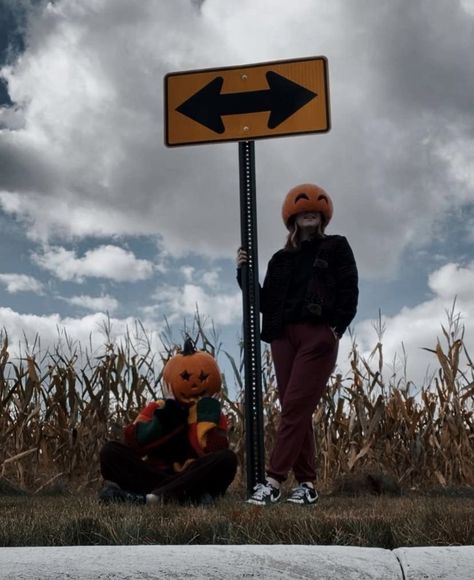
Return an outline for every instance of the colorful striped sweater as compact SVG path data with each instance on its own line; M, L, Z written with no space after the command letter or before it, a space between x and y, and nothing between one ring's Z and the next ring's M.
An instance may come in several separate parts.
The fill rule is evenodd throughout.
M173 399L163 399L151 402L142 409L134 422L124 427L124 437L126 444L135 450L137 454L153 465L164 470L172 472L180 471L196 458L205 454L222 449L228 448L227 427L227 420L221 409L220 403L216 399L204 397L191 407L183 406Z

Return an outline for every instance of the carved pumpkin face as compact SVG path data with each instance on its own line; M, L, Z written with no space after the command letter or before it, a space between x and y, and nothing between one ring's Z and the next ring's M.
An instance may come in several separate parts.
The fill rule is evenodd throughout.
M302 212L308 212L312 211L321 213L323 218L324 224L327 225L331 219L333 214L333 204L329 195L321 188L313 184L303 184L295 187L289 191L284 201L282 209L282 217L285 224L288 228L290 218Z
M172 393L177 401L186 404L191 404L201 397L213 395L219 391L221 387L221 376L219 368L216 361L210 354L203 351L196 351L192 340L188 338L185 342L183 351L173 356L166 364L163 371L163 380L167 389Z

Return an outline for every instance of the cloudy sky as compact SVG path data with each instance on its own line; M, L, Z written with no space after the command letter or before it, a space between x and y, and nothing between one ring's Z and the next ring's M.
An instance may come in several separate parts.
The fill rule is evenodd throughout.
M60 327L81 340L98 331L105 312L110 313L117 336L137 319L158 335L165 317L178 329L191 322L196 306L214 321L225 348L235 354L241 323L241 297L235 282L234 258L240 235L237 142L173 148L164 146L163 76L170 72L325 55L328 59L332 125L330 133L256 141L256 153L260 272L262 277L269 257L284 243L285 230L280 217L281 202L290 186L307 181L322 185L334 199L335 215L328 232L346 234L354 250L361 275L360 307L353 328L362 352L369 353L376 341L372 323L380 309L384 318L386 359L391 361L404 343L410 376L421 383L433 358L420 347L433 347L454 301L465 325L467 342L473 352L474 279L474 0L301 0L290 2L275 0L0 0L0 322L13 342L39 333L44 344L54 340ZM351 340L343 337L339 364L344 367Z

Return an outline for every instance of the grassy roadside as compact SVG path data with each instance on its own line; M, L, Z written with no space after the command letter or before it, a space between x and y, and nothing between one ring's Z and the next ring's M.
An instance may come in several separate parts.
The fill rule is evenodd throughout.
M402 546L439 545L474 545L474 498L434 496L378 497L371 496L349 497L323 496L316 507L304 507L280 504L267 508L246 505L238 495L230 494L213 507L186 507L173 505L138 507L124 505L102 506L92 496L72 497L0 497L0 546L120 545L147 544L304 544L347 545L393 549Z

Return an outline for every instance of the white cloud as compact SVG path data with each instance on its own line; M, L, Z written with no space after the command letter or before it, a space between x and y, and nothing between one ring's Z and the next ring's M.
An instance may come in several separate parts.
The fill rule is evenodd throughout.
M439 365L435 355L422 349L435 349L438 337L444 349L445 339L440 325L447 327L447 312L451 311L456 298L455 312L461 314L461 324L465 325L464 343L472 358L474 351L474 334L471 329L474 318L474 294L471 290L474 273L474 262L464 266L449 262L430 275L430 285L433 295L423 302L410 308L404 307L395 315L382 317L386 328L382 339L385 365L384 374L387 381L392 373L392 363L396 357L396 365L399 379L403 374L403 359L402 342L407 354L407 378L420 387ZM171 323L182 324L183 318L193 318L197 304L202 317L213 321L219 327L237 323L241 318L241 293L208 293L204 288L194 284L185 284L182 288L167 286L158 289L155 296L156 306L143 309L145 316L143 321L146 328L153 328L153 347L158 352L162 347L158 337L163 321L162 317L165 313ZM35 336L39 335L43 350L57 342L59 329L65 330L69 336L87 345L92 334L93 348L99 348L105 341L102 329L107 320L104 314L96 313L79 318L62 317L58 314L43 316L31 314L20 314L9 308L0 308L0 328L6 328L12 347L16 349L19 342L23 342L24 333L31 345ZM355 334L360 353L368 359L378 339L371 320L361 320L355 327ZM135 321L131 318L121 319L111 318L113 340L120 340L125 336L127 328L134 328ZM343 373L349 371L350 339L347 332L341 341L338 366ZM93 298L85 296L75 298L84 306ZM466 360L461 352L460 368L467 368ZM224 348L231 350L236 344L225 344ZM370 364L374 369L377 363L376 357Z
M113 312L118 308L119 302L113 297L109 295L104 295L96 297L85 295L79 295L63 299L67 302L67 303L96 312Z
M12 274L0 274L0 284L4 285L7 291L12 294L19 292L32 292L40 295L43 291L43 284L33 277L28 275L10 273Z
M17 344L22 343L25 337L31 345L37 335L41 339L42 348L46 349L57 342L60 329L64 329L70 337L87 345L91 333L95 338L94 344L98 346L104 342L101 330L107 318L102 314L89 315L82 318L63 318L58 314L43 316L32 314L21 314L9 308L0 308L0 325L7 333L9 337L9 343L15 348ZM115 327L120 326L123 331L123 322L114 321Z
M192 266L187 265L181 267L180 271L186 283L192 284L203 285L208 287L212 289L217 289L219 282L220 268L215 269L206 271L198 269Z
M394 316L382 318L386 328L382 339L385 363L390 365L396 356L399 378L403 363L403 356L402 342L407 354L407 377L420 387L439 365L434 354L423 350L424 348L435 349L438 338L445 349L445 339L441 326L448 327L448 313L452 312L455 303L454 316L460 315L460 325L465 327L464 344L471 357L474 352L474 335L472 321L474 317L474 261L464 267L454 263L447 264L431 274L429 283L434 295L429 299L411 308L404 307ZM356 341L367 358L378 340L372 321L366 320L358 323L355 327ZM349 337L345 335L341 344L341 351L338 364L346 370L350 347ZM461 352L461 368L466 368L467 363ZM386 378L391 370L386 366Z
M205 318L209 318L218 325L226 325L237 322L241 316L242 306L242 299L240 291L231 294L225 293L208 293L203 287L191 283L187 283L182 287L165 286L158 288L154 296L156 303L155 311L166 315L170 322L178 321L184 317L193 316L198 308L201 315Z
M0 191L0 207L7 213L15 216L26 224L26 234L29 238L46 244L52 238L59 238L68 240L90 236L102 237L107 236L113 236L119 233L133 235L149 235L156 234L156 228L149 224L143 223L139 228L131 217L119 207L104 207L89 203L83 206L80 201L74 202L74 194L64 199L39 193L31 192L26 196L22 194Z
M450 263L445 265L441 268L430 275L429 280L429 286L440 298L451 301L456 297L460 302L465 303L474 302L474 261L465 267L455 263Z
M36 253L32 256L33 261L42 268L50 272L61 280L72 280L82 283L86 277L105 278L119 282L133 282L150 278L153 273L153 264L147 260L137 259L134 253L112 245L104 245L95 249L87 251L82 258L78 258L75 252L56 246L46 248L42 254Z
M193 280L193 276L195 271L195 268L191 266L182 266L180 269L181 273L183 276L186 282L190 282Z
M461 4L463 8L469 15L474 16L474 0L460 0Z
M31 349L36 339L36 350L40 350L42 355L60 343L64 344L65 335L73 342L77 341L83 348L92 348L93 352L101 351L107 342L118 344L123 343L129 338L133 341L139 351L144 341L135 340L136 321L131 318L109 318L103 313L90 314L80 318L62 317L58 314L54 314L41 316L32 314L21 314L9 308L0 307L0 329L7 333L9 341L9 351L12 357L17 357L21 351L24 355L27 343ZM161 352L163 347L157 331L146 331L152 348L156 352ZM109 335L105 333L104 328L108 329ZM145 322L144 327L148 328Z
M209 271L203 273L201 277L201 282L205 285L211 288L217 288L219 281L220 269Z
M440 145L437 150L440 160L446 163L450 174L454 181L458 183L457 192L458 196L464 192L466 196L466 202L473 202L473 197L472 193L474 186L474 172L472 160L474 159L474 142L471 138L463 137L462 131L458 131L457 135L453 135L452 141ZM451 191L448 195L452 195Z

